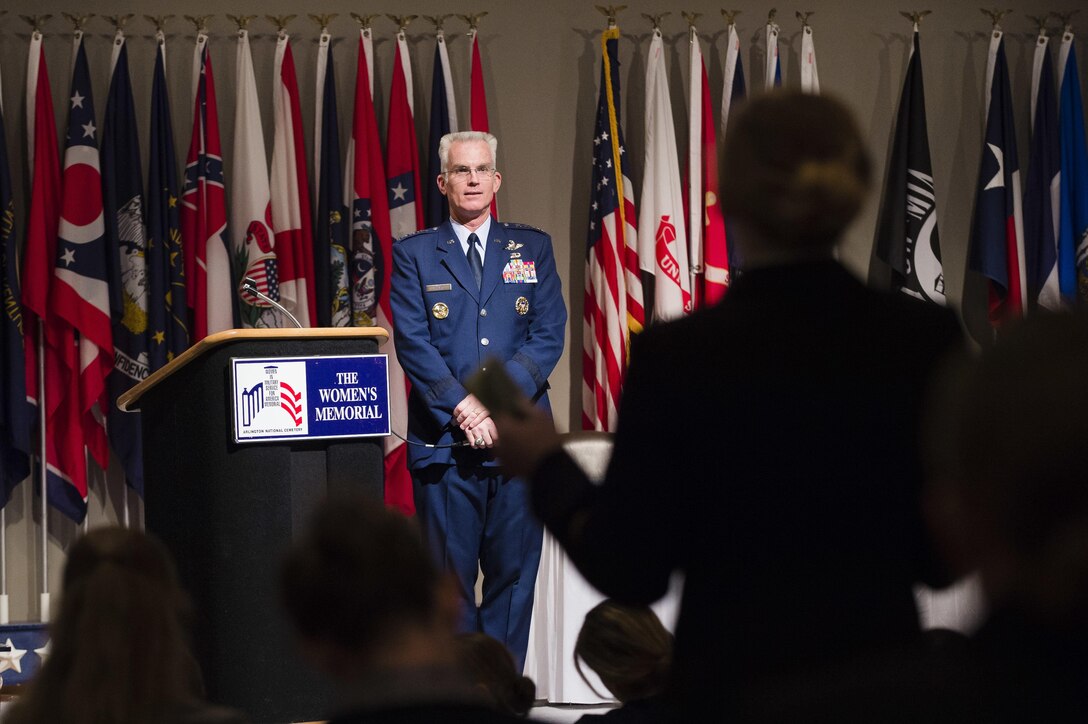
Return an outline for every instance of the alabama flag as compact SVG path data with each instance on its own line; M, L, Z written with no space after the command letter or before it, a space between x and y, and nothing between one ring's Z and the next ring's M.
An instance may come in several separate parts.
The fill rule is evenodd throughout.
M312 228L308 180L297 78L288 33L280 33L277 45L275 63L273 100L275 129L270 182L272 217L281 302L304 326L316 326L316 297L314 284Z

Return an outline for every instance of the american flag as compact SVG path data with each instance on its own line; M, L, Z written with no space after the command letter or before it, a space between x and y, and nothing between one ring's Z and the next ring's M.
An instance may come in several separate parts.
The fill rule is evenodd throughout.
M275 256L270 256L253 262L246 272L246 276L254 281L258 291L274 300L278 300L280 295L279 288L279 281L277 269L277 261ZM264 308L272 308L271 304L262 300L244 289L241 294L244 301L253 306Z
M620 95L617 49L619 34L618 27L611 27L602 34L602 64L601 85L594 133L592 191L586 267L583 351L583 429L613 431L617 420L619 400L626 361L628 328L639 331L644 320L637 258L636 215L619 117Z

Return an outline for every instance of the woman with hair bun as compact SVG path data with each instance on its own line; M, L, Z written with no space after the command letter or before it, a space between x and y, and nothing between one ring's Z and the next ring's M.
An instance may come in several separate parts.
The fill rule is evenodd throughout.
M834 98L777 90L754 97L731 119L721 167L722 206L735 227L743 268L720 303L673 322L653 325L633 339L613 455L603 485L594 487L562 448L553 424L528 406L498 419L499 455L511 472L530 476L535 510L591 584L620 602L648 604L663 595L674 570L685 575L670 691L680 702L683 720L697 720L708 696L740 715L764 705L777 683L823 665L918 637L913 584L946 582L930 550L920 509L921 474L916 443L920 401L930 375L946 352L963 343L959 327L951 312L905 296L872 292L834 259L834 247L867 198L872 176L865 142L851 112Z
M60 612L50 626L52 650L26 692L3 718L4 724L42 724L48 722L76 724L237 724L247 721L239 713L203 703L200 671L189 646L182 622L189 606L168 553L161 543L143 532L119 528L98 528L79 538L69 552L63 578Z

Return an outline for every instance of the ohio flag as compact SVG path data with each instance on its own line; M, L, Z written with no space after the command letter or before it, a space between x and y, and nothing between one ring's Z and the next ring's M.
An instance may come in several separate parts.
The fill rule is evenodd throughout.
M86 515L87 484L86 469L82 456L84 444L102 469L109 465L103 414L108 401L106 381L114 365L113 345L109 305L108 260L103 214L102 186L90 76L81 33L77 32L73 46L74 60L62 181L61 209L53 280L49 295L49 318L45 329L48 344L47 377L51 366L60 375L63 392L58 400L47 397L48 435L61 437L60 445L67 451L70 486L63 486L61 496L51 498L51 502L78 522Z

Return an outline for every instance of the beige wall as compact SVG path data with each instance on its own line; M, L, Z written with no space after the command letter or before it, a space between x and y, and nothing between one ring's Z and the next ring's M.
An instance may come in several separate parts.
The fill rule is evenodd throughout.
M355 3L331 0L305 5L284 0L176 3L163 0L93 0L79 7L98 14L141 13L129 23L130 61L142 143L146 149L154 31L142 14L217 13L210 23L225 159L231 159L235 57L234 26L222 13L261 14L250 27L267 143L271 143L271 86L276 32L264 14L299 13L290 24L299 74L307 139L312 139L317 27L305 14L339 12L332 25L343 146L347 136L356 63L357 25L348 12L409 12L428 14L489 10L480 30L492 129L500 138L499 162L505 181L500 197L501 217L542 227L552 233L571 318L567 350L552 377L553 401L559 425L577 424L580 407L581 304L590 179L590 143L600 69L599 34L605 23L591 2L507 0L468 4L431 0ZM989 23L972 0L936 3L939 9L922 23L922 50L940 229L949 298L959 307L981 139L981 115ZM817 12L811 17L822 89L842 96L855 110L871 142L881 179L910 43L910 23L899 15L902 2L810 0L802 8ZM19 14L52 13L55 17L45 25L47 55L60 127L69 80L70 26L60 15L78 5L50 0L6 0L7 15L0 16L0 64L9 152L21 203L26 185L24 91L28 29ZM699 11L715 109L720 101L725 29L717 3L695 0L675 7L663 24L679 144L687 143L686 109L687 39L680 9ZM634 2L619 18L624 123L636 190L641 187L644 73L650 26L640 13L660 13L667 3ZM9 507L8 574L13 619L37 616L38 572L25 561L40 549L35 500L24 484ZM1003 5L1018 10L1005 23L1022 169L1026 166L1031 59L1035 27L1024 14L1040 12L1033 0L1010 0ZM183 163L190 131L192 25L178 16L168 23L168 70L177 150ZM431 25L421 18L409 27L419 140L426 142L434 42ZM743 11L738 19L748 88L762 87L763 28L769 4L734 0L729 4ZM104 113L112 24L100 16L89 22L87 43L99 119ZM862 275L868 270L879 190L845 240L842 259ZM468 47L461 20L450 18L447 27L460 119L467 126ZM393 57L393 24L383 17L375 20L379 114L383 128ZM801 26L792 14L800 7L779 7L784 84L797 86ZM92 523L119 518L119 487L114 469L108 487L100 480L92 484ZM55 588L64 546L75 534L69 522L50 514L52 578ZM1081 44L1081 79L1088 78ZM1063 0L1056 9L1072 8L1073 0Z

